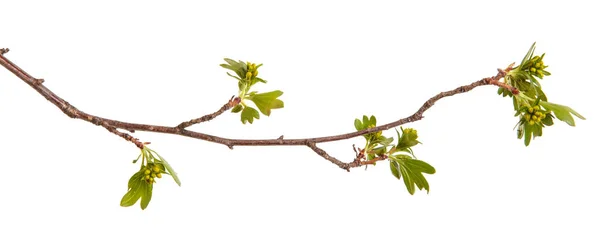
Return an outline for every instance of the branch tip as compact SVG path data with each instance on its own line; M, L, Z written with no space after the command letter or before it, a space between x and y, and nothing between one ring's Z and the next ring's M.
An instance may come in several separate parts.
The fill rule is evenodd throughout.
M0 55L4 55L4 54L9 52L11 50L8 48L4 48L0 49Z

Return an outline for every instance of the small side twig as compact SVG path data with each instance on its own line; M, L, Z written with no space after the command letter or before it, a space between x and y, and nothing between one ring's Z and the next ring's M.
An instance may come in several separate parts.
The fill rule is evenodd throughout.
M5 53L9 52L10 49L6 48L1 48L0 51L0 55L4 55Z
M341 161L336 158L331 156L328 154L322 149L316 146L317 145L313 142L306 142L308 143L306 145L310 148L316 153L325 159L328 160L339 167L349 172L351 167L349 163L345 163Z
M519 90L515 87L507 84L503 82L500 82L500 79L504 78L509 71L512 70L515 64L513 61L507 68L503 69L498 68L498 75L494 78L486 78L486 82L489 84L495 85L502 88L509 90L513 95L517 95L519 94Z
M205 115L201 117L193 119L192 120L180 123L176 128L180 129L184 129L195 124L196 124L212 120L213 119L220 115L224 112L237 105L241 102L239 97L232 96L230 100L217 111L213 113Z

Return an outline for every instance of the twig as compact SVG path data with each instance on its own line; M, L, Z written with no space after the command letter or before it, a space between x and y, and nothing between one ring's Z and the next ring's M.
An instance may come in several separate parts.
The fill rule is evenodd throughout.
M133 123L104 118L85 113L58 96L43 85L43 80L34 78L0 54L0 64L10 71L29 85L68 116L72 118L77 118L98 125L102 126L111 132L133 143L141 149L144 144L129 135L118 131L117 128L132 132L136 130L185 136L225 145L231 148L235 146L267 146L290 145L306 145L321 156L343 169L348 170L353 167L371 164L378 160L365 162L360 160L347 163L342 162L335 158L330 156L323 150L317 147L315 143L338 141L389 129L408 123L417 121L423 118L423 113L433 106L440 99L469 91L479 86L494 85L514 91L514 87L499 82L513 66L511 65L504 70L499 69L497 76L485 78L467 85L461 86L453 90L442 92L428 99L414 114L390 123L365 130L330 136L296 139L285 139L281 137L276 139L232 139L210 135L185 129L191 125L211 120L239 103L239 98L233 98L219 110L211 114L182 123L174 127ZM9 49L2 49L2 54L6 53Z
M176 128L180 129L184 129L192 125L212 120L213 119L218 116L224 112L237 105L241 102L240 98L238 97L233 96L229 101L228 103L224 105L217 111L213 113L203 116L199 118L193 119L189 121L183 122L176 127Z
M308 142L306 145L319 155L325 159L330 161L334 164L338 166L343 169L347 170L349 172L351 167L351 163L345 163L341 161L336 158L329 155L322 149L318 148L314 142Z

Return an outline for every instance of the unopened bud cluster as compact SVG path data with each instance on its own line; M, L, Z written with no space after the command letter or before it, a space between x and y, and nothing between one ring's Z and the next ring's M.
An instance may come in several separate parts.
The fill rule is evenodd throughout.
M154 180L157 178L161 178L163 170L161 169L159 165L151 163L148 164L148 165L144 167L143 174L144 174L142 180L146 181L149 184L157 182Z
M257 68L258 68L256 64L254 63L247 62L246 64L248 69L245 76L246 80L250 80L256 77L257 77L258 73Z
M523 117L526 123L530 124L528 125L533 125L540 122L545 118L547 113L541 111L539 105L535 105L537 106L530 107L526 110L528 111L523 115Z
M544 65L543 58L544 55L540 56L534 56L530 61L526 63L524 67L525 71L529 71L532 75L539 77L540 79L544 77L545 76L544 72L548 73L545 69L545 68L549 67Z

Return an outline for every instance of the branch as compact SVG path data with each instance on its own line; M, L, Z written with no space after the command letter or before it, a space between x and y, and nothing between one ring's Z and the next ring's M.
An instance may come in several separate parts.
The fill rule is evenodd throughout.
M363 161L357 157L353 162L347 163L342 162L335 158L330 156L323 150L317 147L315 143L338 141L390 129L408 123L423 119L423 113L433 106L440 99L469 91L479 86L494 85L507 89L518 94L518 89L499 81L512 69L513 64L509 65L505 70L499 69L495 76L481 79L468 85L461 86L453 90L442 92L428 99L414 114L390 123L365 130L330 136L295 139L286 139L282 137L275 139L232 139L211 135L184 129L192 125L211 120L238 104L240 100L238 97L232 98L216 112L182 123L174 127L155 125L126 122L95 116L81 111L51 91L43 85L43 79L36 79L13 63L4 56L8 49L0 49L0 64L24 81L69 117L80 119L104 127L109 131L133 143L139 148L143 148L144 143L133 137L116 129L122 129L132 132L136 130L185 136L225 145L231 149L235 146L270 146L293 145L305 145L327 160L345 170L355 167L372 164L377 160Z

